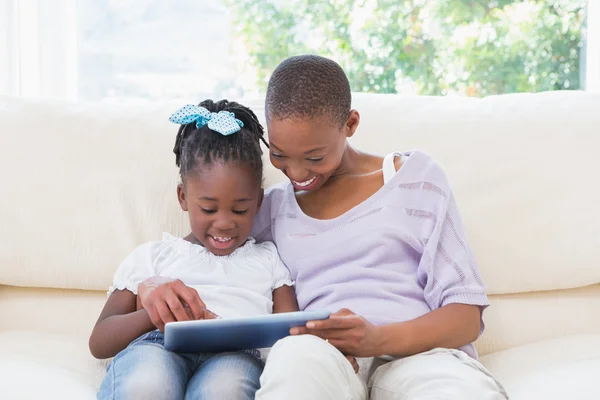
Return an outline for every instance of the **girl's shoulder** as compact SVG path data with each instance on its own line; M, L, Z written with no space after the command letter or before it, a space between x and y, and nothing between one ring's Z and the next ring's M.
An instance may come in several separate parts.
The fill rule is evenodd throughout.
M276 246L272 241L266 241L258 242L253 238L249 238L248 242L243 246L248 248L243 256L262 259L267 260L273 260L276 256L278 259L279 255Z
M143 263L150 264L160 269L160 264L168 263L181 256L192 255L203 255L210 254L204 247L192 243L184 239L165 232L162 236L161 240L157 240L144 243L136 247L129 255L124 262L134 265Z
M167 255L174 253L178 248L182 246L179 242L178 238L164 232L162 240L157 240L151 241L138 245L127 257L123 263L128 263L133 265L145 263L149 263L155 265L159 259L163 258Z
M210 255L209 251L201 245L195 244L183 238L172 235L170 233L164 232L162 236L162 240L154 243L156 247L162 254L169 253L188 255L196 254L199 255Z

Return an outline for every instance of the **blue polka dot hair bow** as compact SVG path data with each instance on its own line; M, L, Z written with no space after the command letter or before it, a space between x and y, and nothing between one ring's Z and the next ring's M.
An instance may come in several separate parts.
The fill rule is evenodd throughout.
M196 121L196 128L200 128L208 124L208 128L225 136L230 135L239 131L244 126L243 122L236 118L233 112L221 111L217 113L212 113L203 107L195 105L187 105L177 110L169 119L171 122L182 125L186 125Z

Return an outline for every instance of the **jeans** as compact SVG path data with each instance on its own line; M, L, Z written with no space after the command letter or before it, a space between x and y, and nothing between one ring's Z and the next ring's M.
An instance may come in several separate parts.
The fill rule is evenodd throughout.
M160 400L193 399L252 400L259 387L259 379L264 366L258 350L248 350L243 352L225 353L174 353L163 349L164 337L160 331L156 330L140 336L114 358L107 368L107 373L101 385L97 399L123 399L130 400L145 399Z

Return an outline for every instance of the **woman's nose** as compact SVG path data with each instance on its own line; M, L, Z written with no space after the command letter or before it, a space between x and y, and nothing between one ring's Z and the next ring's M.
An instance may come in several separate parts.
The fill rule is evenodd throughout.
M309 178L308 174L308 170L307 170L303 168L288 168L286 171L289 178L295 181L300 182L301 182Z

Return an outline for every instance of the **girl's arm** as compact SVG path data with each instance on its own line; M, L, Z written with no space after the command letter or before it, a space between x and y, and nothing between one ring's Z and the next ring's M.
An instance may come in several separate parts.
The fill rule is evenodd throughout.
M291 286L283 285L273 291L273 313L279 313L299 311L299 308L294 288Z
M136 304L137 296L128 290L115 290L108 299L94 328L89 340L89 347L93 356L99 359L103 359L113 357L128 346L133 340L145 333L156 329L145 309L136 311Z

